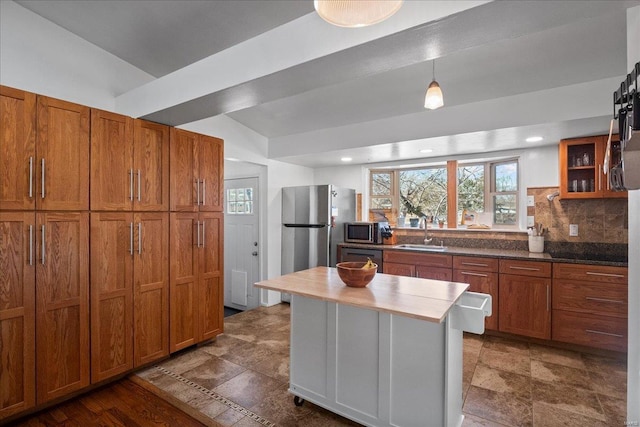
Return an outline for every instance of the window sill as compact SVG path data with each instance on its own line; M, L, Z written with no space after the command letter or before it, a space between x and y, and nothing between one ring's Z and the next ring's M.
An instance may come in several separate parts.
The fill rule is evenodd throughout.
M527 230L523 230L515 228L490 228L486 229L468 228L465 226L458 225L457 228L447 228L446 226L442 228L436 227L428 227L429 232L435 232L439 231L444 232L485 232L493 233L497 232L502 233L527 234ZM392 227L393 230L406 231L415 230L424 233L424 228L414 227Z

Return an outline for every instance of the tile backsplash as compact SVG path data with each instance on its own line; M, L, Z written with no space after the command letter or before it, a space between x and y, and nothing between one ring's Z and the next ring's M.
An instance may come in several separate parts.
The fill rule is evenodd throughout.
M527 208L527 215L534 216L536 222L541 223L544 227L550 229L545 239L549 242L623 244L628 244L628 199L568 199L562 200L557 197L550 202L546 196L557 191L558 187L535 187L527 189L527 195L534 196L535 206ZM578 237L569 236L569 224L578 224Z

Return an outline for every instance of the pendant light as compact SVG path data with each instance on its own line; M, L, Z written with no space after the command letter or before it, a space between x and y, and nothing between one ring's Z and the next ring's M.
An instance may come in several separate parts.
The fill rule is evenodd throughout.
M403 3L403 0L314 0L314 7L318 14L326 21L336 26L353 28L371 25L382 21L388 18L397 12Z
M429 85L425 96L425 100L424 107L428 109L433 110L442 107L444 104L443 98L443 94L440 86L435 79L435 60L433 60L433 80Z

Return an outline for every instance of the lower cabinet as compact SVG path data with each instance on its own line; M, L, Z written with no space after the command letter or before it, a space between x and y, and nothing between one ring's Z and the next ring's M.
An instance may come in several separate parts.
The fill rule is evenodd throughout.
M551 339L551 270L552 264L548 262L520 261L501 259L499 265L500 272L499 283L499 300L498 304L499 316L499 331L543 339Z
M221 213L200 212L202 213L170 213L170 291L171 295L170 316L170 352L174 352L205 340L213 338L223 332L223 217Z
M33 240L35 228L35 212L0 212L0 287L1 291L0 320L0 419L28 409L35 405L35 263L33 248Z
M389 274L438 280L448 281L452 281L452 257L448 255L402 251L389 251L385 250L383 254L384 261L383 265L384 273Z
M37 403L41 404L63 396L88 386L90 382L89 367L89 330L89 215L86 211L81 213L65 212L36 213L36 229L34 233L35 251L32 259L36 264L36 367Z
M151 362L168 354L168 213L139 213L101 212L91 214L91 357L92 365L91 379L94 384L130 370L135 366Z
M498 321L499 317L498 308L498 302L499 260L494 258L459 256L453 256L453 281L465 283L470 283L469 291L483 293L491 295L492 299L493 311L491 316L485 318L485 329L498 330Z
M627 351L628 333L627 315L628 303L628 268L622 267L569 264L556 263L554 267L552 340L623 352Z

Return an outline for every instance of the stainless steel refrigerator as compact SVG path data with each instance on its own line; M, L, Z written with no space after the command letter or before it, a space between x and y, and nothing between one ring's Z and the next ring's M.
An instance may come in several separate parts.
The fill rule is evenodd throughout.
M330 185L283 187L282 192L282 246L281 273L286 274L318 266L336 266L336 258L337 244L344 241L344 222L355 221L355 190L337 187ZM290 301L289 294L283 294L283 301Z

